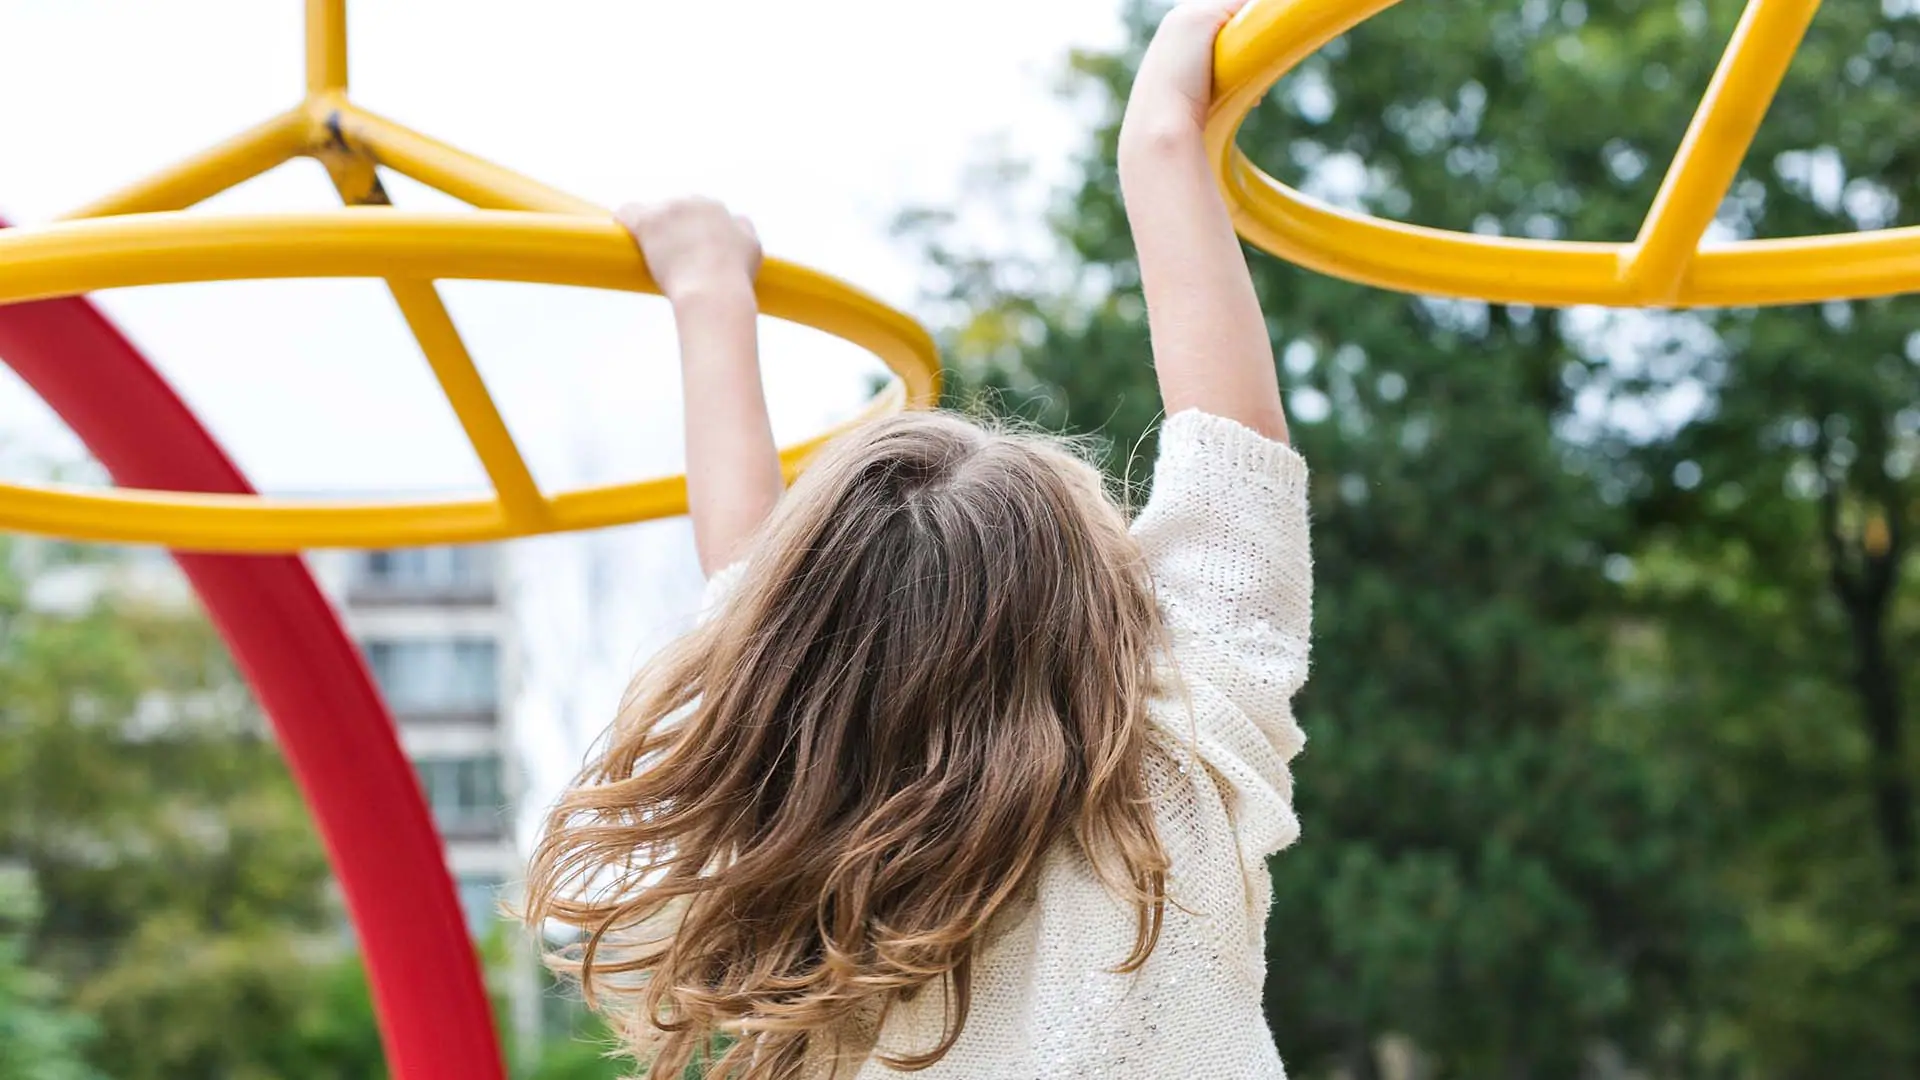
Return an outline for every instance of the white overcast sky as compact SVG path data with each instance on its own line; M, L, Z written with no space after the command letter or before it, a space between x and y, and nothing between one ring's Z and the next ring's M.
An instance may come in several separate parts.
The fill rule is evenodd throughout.
M952 200L967 168L994 141L1056 176L1082 144L1085 126L1050 94L1068 49L1116 40L1118 0L812 0L514 0L360 0L349 5L353 96L368 108L602 205L694 190L719 196L756 219L770 253L839 274L900 305L912 305L920 268L886 235L890 217L903 206ZM301 281L157 287L98 296L262 488L285 491L464 490L485 481L397 314L375 281ZM301 0L0 0L0 211L20 224L47 220L288 106L302 89ZM677 468L681 430L670 322L658 301L539 287L457 282L443 291L537 476L548 486L648 475ZM604 723L627 667L679 620L696 589L683 522L519 546L520 581L530 643L525 728L537 804L578 757L585 731ZM778 430L791 438L857 406L872 360L808 332L773 326L765 332L766 370ZM0 370L0 448L11 476L80 456L70 437L10 374ZM318 209L335 205L319 166L303 160L209 203L200 212ZM458 209L402 179L390 187L403 208Z
M1063 162L1083 133L1046 91L1068 47L1114 37L1116 0L971 0L963 5L870 0L680 2L363 0L350 6L353 94L365 105L476 153L603 204L692 190L719 195L757 218L770 252L842 275L896 303L912 303L916 268L884 232L889 216L903 204L948 198L984 140L1002 136L1043 164ZM472 486L482 475L377 282L221 283L121 291L101 297L261 485L287 490ZM301 88L300 0L0 0L0 211L23 223L48 219L289 105ZM587 436L613 474L647 472L674 462L675 378L665 311L648 300L537 287L454 283L445 292L538 475L550 484L571 481ZM768 377L782 431L798 433L847 406L870 366L857 351L777 326L768 330ZM333 196L317 166L303 160L206 205L206 212L329 207ZM16 385L0 393L0 420L14 454L51 426ZM453 205L403 180L394 184L396 203L429 210Z

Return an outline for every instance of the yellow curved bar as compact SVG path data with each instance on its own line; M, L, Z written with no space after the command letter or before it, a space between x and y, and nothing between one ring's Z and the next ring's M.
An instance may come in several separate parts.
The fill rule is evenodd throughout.
M1756 0L1747 6L1639 233L1624 259L1623 273L1633 293L1671 298L1679 288L1687 267L1718 210L1815 13L1821 0Z
M387 283L394 300L419 345L469 441L493 485L500 505L511 521L533 523L547 515L547 504L433 282L395 279Z
M306 150L309 140L310 121L302 110L292 109L121 190L65 215L70 218L100 217L126 214L179 210L231 188L280 165Z
M1555 306L1581 304L1694 307L1784 304L1899 294L1920 289L1920 226L1874 232L1700 246L1688 232L1707 223L1697 208L1717 205L1732 172L1722 159L1743 151L1818 0L1753 0L1694 119L1685 149L1637 243L1555 242L1480 236L1393 222L1332 207L1283 184L1258 168L1235 143L1247 116L1277 81L1324 45L1399 0L1253 0L1224 29L1216 46L1216 91L1207 129L1208 152L1238 229L1248 242L1315 271L1382 288L1420 294Z
M534 529L510 520L497 500L479 499L377 503L315 500L291 501L250 496L193 494L133 489L99 490L59 486L0 484L0 528L91 542L158 545L186 551L272 553L321 548L387 548L505 540L523 536L601 528L685 513L686 477L675 476L579 489L551 497L549 516ZM900 383L891 384L855 417L781 453L783 471L791 479L818 448L860 423L900 410L908 404Z
M129 286L259 278L370 277L427 282L438 279L501 280L647 292L656 290L637 249L619 225L605 219L497 211L436 215L367 209L314 214L228 217L159 213L0 230L0 305ZM546 499L544 516L510 515L498 497L455 501L372 503L314 502L148 491L0 485L0 528L92 541L164 545L182 550L272 552L318 547L378 547L471 542L591 528L685 513L684 476L565 492ZM790 475L823 442L867 418L901 408L931 406L938 397L938 355L931 337L912 319L849 284L781 260L767 260L758 284L763 313L818 329L866 348L899 377L859 417L782 454Z

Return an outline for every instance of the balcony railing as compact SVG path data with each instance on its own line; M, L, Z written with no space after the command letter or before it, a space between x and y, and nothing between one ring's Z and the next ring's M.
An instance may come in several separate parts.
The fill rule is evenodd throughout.
M492 580L439 582L433 581L392 580L357 576L349 581L346 593L347 602L358 607L422 606L443 607L488 607L498 602L499 592Z
M346 586L348 603L366 606L392 605L487 606L498 601L497 566L493 550L485 547L449 547L360 552L355 554Z

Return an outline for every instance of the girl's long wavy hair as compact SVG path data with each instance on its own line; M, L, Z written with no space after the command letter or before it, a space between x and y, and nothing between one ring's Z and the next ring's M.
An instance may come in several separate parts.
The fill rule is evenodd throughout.
M553 958L622 1029L624 1045L656 1080L678 1080L689 1063L706 1063L709 1077L790 1080L868 1058L890 1006L927 991L943 994L945 1027L938 1043L882 1059L897 1069L927 1068L952 1049L968 1016L974 961L998 915L1017 912L1050 852L1070 844L1138 914L1136 941L1116 970L1139 968L1159 939L1167 864L1143 789L1144 718L1161 634L1146 569L1099 474L1059 441L986 429L951 414L916 414L872 423L831 445L783 500L724 606L639 673L604 747L552 810L531 865L526 920L575 927L581 940Z

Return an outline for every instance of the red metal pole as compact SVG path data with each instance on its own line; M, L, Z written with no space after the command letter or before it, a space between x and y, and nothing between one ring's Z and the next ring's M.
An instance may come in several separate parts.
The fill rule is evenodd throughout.
M269 718L317 824L359 936L394 1080L504 1080L505 1073L477 956L443 860L441 842L384 703L359 653L305 564L298 557L175 554ZM60 415L120 485L205 492L249 493L252 487L205 428L140 352L87 299L73 298L0 306L0 357Z

